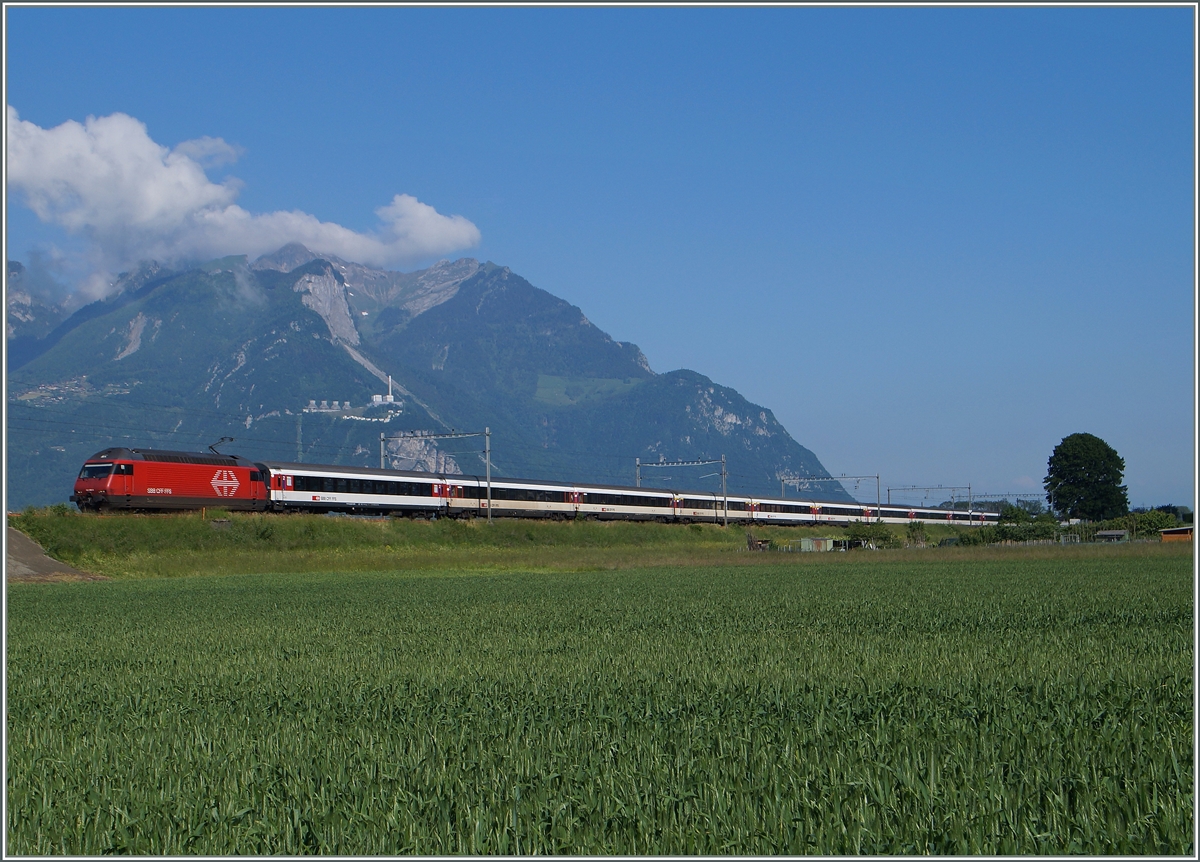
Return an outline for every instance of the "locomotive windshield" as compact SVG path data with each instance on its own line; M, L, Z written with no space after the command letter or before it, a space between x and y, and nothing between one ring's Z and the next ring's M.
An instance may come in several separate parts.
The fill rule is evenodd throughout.
M79 476L79 479L96 479L108 477L113 471L114 465L110 463L104 464L85 464Z

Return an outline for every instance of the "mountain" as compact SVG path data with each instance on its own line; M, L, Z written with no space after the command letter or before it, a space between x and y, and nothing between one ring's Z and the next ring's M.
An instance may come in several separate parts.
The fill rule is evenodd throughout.
M656 374L636 345L612 340L579 310L502 266L468 259L442 262L413 274L377 270L292 244L254 261L232 256L177 272L152 261L120 276L113 293L58 322L39 309L40 329L9 333L9 509L64 500L82 460L99 449L122 444L181 449L202 448L226 435L236 440L222 448L253 458L378 466L382 454L393 468L482 473L481 439L393 439L402 431L492 430L493 475L633 484L635 463L727 457L730 491L778 494L781 477L829 476L814 454L794 441L768 410L690 370ZM646 467L644 485L717 489L716 469ZM822 484L824 498L850 500L839 484Z
M8 261L6 277L6 339L29 338L34 341L44 338L65 316L59 306L40 296L27 282L25 267L18 261Z
M61 306L44 297L28 282L26 268L18 261L8 261L6 275L6 347L10 363L14 358L21 364L32 356L37 347L66 316Z

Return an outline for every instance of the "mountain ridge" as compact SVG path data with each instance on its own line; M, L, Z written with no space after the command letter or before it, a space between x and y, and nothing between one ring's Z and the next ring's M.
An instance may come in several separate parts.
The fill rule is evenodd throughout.
M10 451L29 452L28 465L9 459L9 498L18 505L62 499L81 460L107 445L154 445L163 448L200 448L220 436L240 437L237 447L251 457L379 466L382 432L385 462L400 469L472 470L480 455L464 445L397 439L400 430L492 429L496 475L632 484L635 457L650 461L728 456L731 489L778 496L780 476L829 476L815 455L792 439L769 411L697 372L682 369L657 375L638 346L616 340L593 325L579 308L532 284L507 267L468 258L440 262L415 273L391 273L324 256L295 243L254 261L228 257L178 272L151 261L120 278L115 292L63 319L9 375ZM838 485L826 499L851 499ZM679 473L674 484L691 486L687 475Z

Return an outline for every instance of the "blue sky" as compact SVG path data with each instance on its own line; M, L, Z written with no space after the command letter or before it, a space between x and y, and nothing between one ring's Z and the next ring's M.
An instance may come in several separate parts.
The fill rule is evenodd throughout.
M881 473L884 485L970 485L985 492L1038 492L1052 447L1065 435L1083 430L1106 439L1125 459L1131 503L1194 503L1194 28L1191 8L337 9L7 7L7 103L32 133L121 112L144 125L147 138L166 148L217 137L205 180L252 216L296 211L365 236L387 234L378 211L404 194L427 206L428 243L377 245L397 269L416 269L444 256L492 259L575 304L612 337L638 343L656 371L690 367L764 405L835 474ZM10 137L8 258L59 255L63 280L119 263L94 247L130 236L109 225L68 233L61 217L43 223L14 188ZM181 240L175 232L129 242L134 251ZM447 232L455 214L478 233Z

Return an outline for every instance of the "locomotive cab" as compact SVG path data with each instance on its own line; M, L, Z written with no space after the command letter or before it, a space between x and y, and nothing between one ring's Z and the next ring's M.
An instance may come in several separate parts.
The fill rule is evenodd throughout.
M115 505L122 506L127 503L127 497L132 493L133 475L133 463L108 460L95 460L106 456L103 452L85 463L76 480L71 501L75 502L81 510L102 508Z

